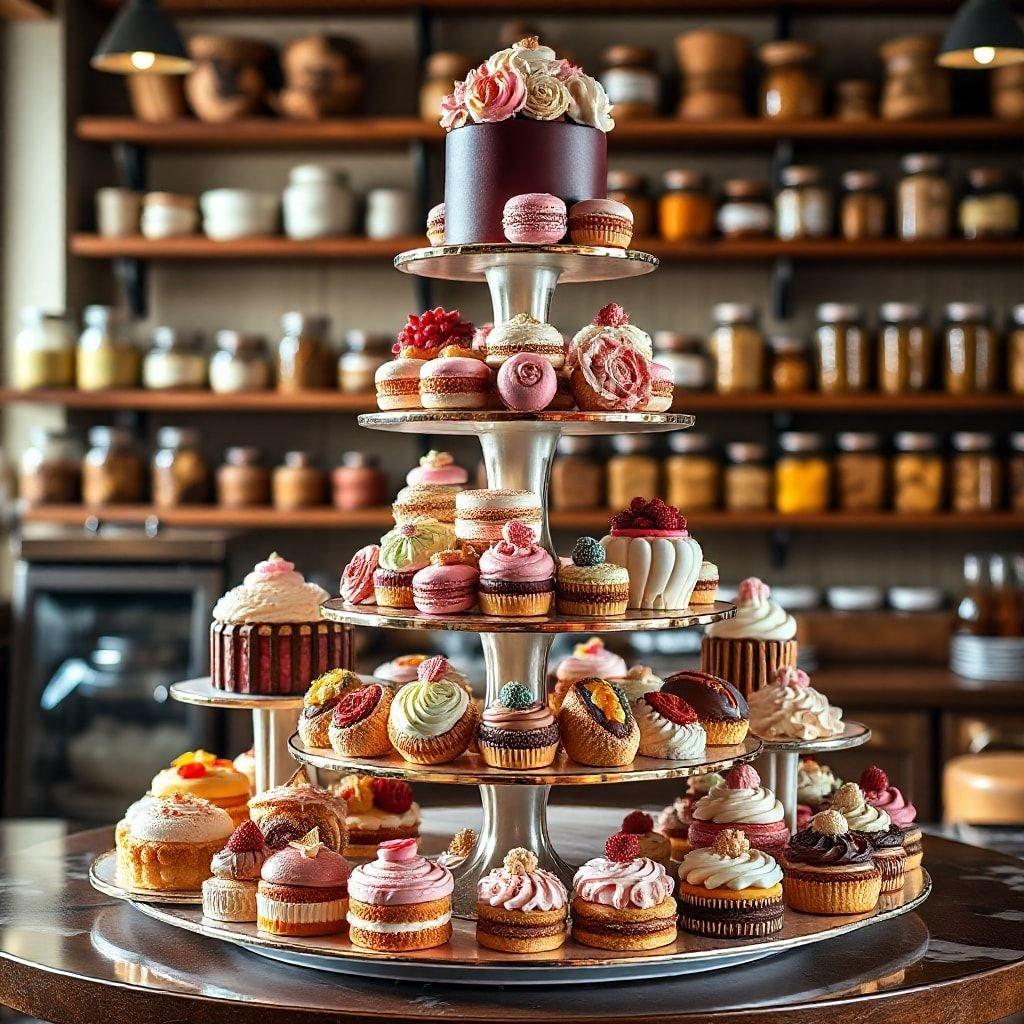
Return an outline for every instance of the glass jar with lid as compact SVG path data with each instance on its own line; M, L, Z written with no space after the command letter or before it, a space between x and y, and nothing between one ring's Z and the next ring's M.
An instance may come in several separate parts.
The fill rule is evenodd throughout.
M837 455L835 461L837 507L844 511L879 511L885 507L888 470L886 458L882 452L881 439L878 433L846 431L838 434L836 438Z
M392 358L391 351L393 340L390 336L372 333L361 330L348 330L344 338L344 350L338 359L337 374L338 386L341 392L351 394L374 392L374 376L377 369Z
M772 469L769 462L768 446L757 442L730 442L725 449L727 461L723 474L724 507L731 512L743 513L769 511L772 505Z
M154 328L152 336L152 347L144 358L142 368L142 383L145 388L155 390L196 389L205 388L207 384L208 368L207 358L202 349L202 337L200 333L167 326Z
M780 187L775 200L775 230L777 238L785 240L819 238L829 237L832 229L832 196L825 184L821 168L807 165L790 165L780 172Z
M775 464L775 504L778 511L785 514L813 514L826 511L829 507L831 491L831 467L825 452L824 439L820 433L800 431L789 431L779 434L780 453Z
M335 507L344 510L354 510L385 505L388 479L380 467L378 457L357 451L343 453L341 464L334 469L331 475L332 500Z
M764 69L761 82L759 111L761 116L767 119L786 121L813 119L821 116L823 108L823 86L820 72L817 67L818 49L813 43L793 39L772 41L764 44L757 51Z
M863 312L857 304L830 302L817 306L818 325L815 332L815 365L818 387L823 393L831 394L866 391L870 386L872 349L867 331L863 324Z
M271 370L264 339L258 335L245 333L234 330L219 330L216 336L216 350L210 360L209 379L211 389L218 393L236 393L266 390L270 386Z
M709 338L709 348L715 367L715 389L720 393L758 392L764 390L765 376L765 339L758 325L759 316L757 307L748 303L718 303L712 309L715 326Z
M648 434L625 434L612 437L613 455L607 460L607 490L609 506L616 511L627 508L634 496L653 498L659 494L660 470L658 458L655 454L654 439Z
M934 372L934 338L931 330L925 321L923 305L916 303L889 302L879 306L880 325L878 338L878 381L880 390L886 394L902 394L922 392L930 389Z
M173 508L181 506L202 504L209 500L209 474L207 465L200 452L200 433L196 428L163 427L157 433L157 449L154 455L152 467L152 495L154 505L159 508Z
M1016 512L1024 512L1024 431L1012 432L1009 438L1009 446L1010 452L1007 464L1009 507Z
M996 454L993 435L987 432L973 431L954 432L951 439L953 451L951 459L951 503L954 512L963 513L988 512L998 510L1002 504L1003 491L1002 466Z
M887 220L887 204L882 191L880 174L870 170L849 170L841 176L842 193L839 211L839 220L842 237L848 241L857 241L882 238L886 234Z
M660 79L657 69L657 53L653 48L618 43L606 49L602 56L604 68L599 79L615 109L615 116L624 120L651 118L657 115L660 103Z
M424 79L419 92L419 106L420 116L425 122L436 123L440 113L442 100L452 92L454 82L462 80L475 65L471 57L463 53L452 51L438 51L427 56L424 68Z
M876 116L876 89L874 81L870 79L844 79L835 83L835 109L834 114L837 120L849 122L871 120Z
M325 505L326 501L327 483L326 473L316 465L310 453L302 451L288 451L284 457L283 464L275 468L272 475L272 498L274 507L284 512Z
M785 394L808 391L811 379L811 370L807 343L801 338L789 336L771 336L768 343L772 351L771 380L772 388L776 393Z
M945 466L938 435L928 432L905 431L896 434L894 440L895 454L893 458L893 504L896 512L907 514L928 514L937 512L943 507L945 488Z
M262 455L259 448L250 446L229 447L225 452L224 462L216 471L217 504L226 508L246 508L266 506L270 505L270 472L262 463Z
M18 493L21 501L30 506L54 504L72 504L79 501L82 469L82 446L75 434L63 429L33 428L29 434L30 444L22 454L19 466Z
M1024 303L1013 306L1010 312L1010 325L1007 341L1007 383L1009 391L1018 395L1024 395Z
M328 385L329 375L330 351L327 339L329 320L326 316L307 314L293 310L282 317L282 336L278 348L277 373L277 390L284 392L292 392L322 388Z
M582 436L562 436L557 443L557 453L552 465L550 485L550 497L552 508L561 511L574 511L606 507L605 494L605 469L602 461L597 456L595 438Z
M22 390L75 387L76 358L74 333L69 319L62 313L48 312L38 307L23 307L19 315L20 328L14 340L12 383L15 389Z
M627 206L633 214L633 236L639 238L650 237L654 232L655 204L649 193L647 183L643 176L633 171L617 170L609 170L607 176L607 198Z
M967 188L960 202L958 216L961 234L968 239L1010 238L1018 234L1020 227L1020 202L1018 193L1011 184L1010 177L1005 169L998 167L974 167L967 172Z
M732 239L769 237L773 232L774 216L768 183L753 179L736 178L726 180L722 186L722 193L716 217L716 225L720 235Z
M666 329L653 333L654 360L670 369L674 385L679 388L689 390L707 390L712 384L712 366L710 358L704 348L703 338Z
M952 188L946 177L946 163L936 154L916 153L904 155L900 164L903 176L898 183L896 198L896 229L900 239L907 241L938 240L948 238L951 231Z
M131 339L124 319L114 307L98 305L86 306L83 314L84 328L78 340L76 360L76 373L77 385L80 390L93 391L136 387L139 379L140 354Z
M146 471L143 456L138 450L131 430L125 427L98 426L91 428L88 435L89 447L82 464L82 500L88 506L104 506L114 504L133 504L143 501Z
M997 389L1000 366L997 335L991 324L991 311L982 303L954 302L945 307L945 323L943 335L943 377L945 390L951 394L988 393Z
M713 451L710 437L702 433L687 431L670 434L668 441L671 454L665 460L667 503L681 509L685 513L714 509L720 507L721 471L720 461Z
M707 238L711 236L715 218L713 201L708 186L706 174L685 168L666 171L663 177L664 192L658 203L658 219L660 235L667 241L676 241Z

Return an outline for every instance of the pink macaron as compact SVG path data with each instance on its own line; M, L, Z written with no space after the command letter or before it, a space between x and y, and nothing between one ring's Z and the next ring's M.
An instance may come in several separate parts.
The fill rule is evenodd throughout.
M424 409L478 409L487 406L492 390L491 371L483 361L472 357L452 356L443 356L422 362L419 380L420 399Z
M674 382L671 369L666 365L652 361L649 365L651 377L651 398L645 406L643 411L660 413L668 411L672 407L674 388Z
M426 233L431 246L443 246L445 239L445 204L441 203L431 208L427 216Z
M546 193L532 193L514 196L504 205L502 225L505 236L510 242L529 244L551 244L559 242L565 235L568 229L567 209L564 201L557 197Z
M538 412L548 407L554 398L557 390L557 375L549 360L541 355L522 351L508 359L501 365L497 375L497 389L502 402L511 410L522 412Z
M479 581L479 570L474 566L464 562L446 563L442 561L438 564L433 562L416 573L412 582L414 606L425 614L451 614L468 611L476 605Z

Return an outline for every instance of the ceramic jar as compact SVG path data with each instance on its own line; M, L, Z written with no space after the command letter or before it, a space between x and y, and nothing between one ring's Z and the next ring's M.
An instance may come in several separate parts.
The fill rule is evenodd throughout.
M880 105L880 114L883 119L896 121L948 116L951 109L950 77L948 71L935 63L940 40L934 35L911 35L890 40L881 47L879 53L885 65L885 76Z
M605 50L603 56L604 69L600 79L609 99L615 107L615 118L623 120L650 118L657 115L660 104L660 81L656 66L657 55L655 50L647 47L619 44Z
M325 117L350 115L356 111L364 94L366 54L361 44L345 37L315 34L294 40L284 47L281 54L281 65L284 77L284 86L277 98L277 106L282 116L302 120L317 120Z
M307 164L293 167L289 175L289 183L283 192L283 218L285 235L296 240L352 234L355 228L356 210L356 197L350 186L346 175L321 165Z
M386 504L387 488L387 478L381 469L377 458L357 451L343 453L341 464L331 472L331 490L333 506L339 509L351 511L379 506Z
M203 215L203 232L211 239L223 241L255 236L275 234L277 229L279 200L275 194L246 189L230 188L219 188L204 192L200 198L200 205Z
M722 196L716 216L716 227L725 238L743 238L766 237L772 233L774 222L774 213L767 184L758 180L737 178L726 180L722 186Z
M679 67L683 80L678 116L688 120L708 120L746 117L743 101L743 76L750 50L747 39L735 34L712 30L696 30L676 37L676 50Z
M118 187L105 187L97 190L95 196L97 233L104 237L124 237L139 233L142 204L142 193L130 189Z
M143 199L140 227L141 233L148 239L156 240L193 235L197 230L199 217L196 196L175 194L163 192L150 192Z
M874 82L868 79L848 79L837 82L835 86L835 107L834 114L837 120L849 122L869 120L876 116L875 95L876 91Z
M245 508L265 506L270 504L270 472L261 463L261 451L255 447L230 447L225 451L224 462L216 471L216 493L218 506L229 508Z
M257 41L202 34L189 38L188 49L195 66L185 79L185 96L196 117L205 122L222 124L254 114L261 108L266 87L264 68L271 56L270 48Z
M385 239L398 237L414 233L413 200L411 192L407 189L383 187L370 190L366 197L366 218L365 229L367 237L375 239Z
M994 68L990 71L991 108L993 116L998 119L1014 121L1024 119L1024 63L1013 63Z
M419 92L419 114L422 120L436 124L440 116L441 101L453 91L453 83L465 78L471 68L475 66L473 59L466 54L453 51L438 51L428 57L425 65L424 80Z
M778 40L761 45L758 54L764 68L760 92L760 117L781 121L794 121L820 117L823 109L823 87L821 77L816 65L819 50L814 44L797 40Z

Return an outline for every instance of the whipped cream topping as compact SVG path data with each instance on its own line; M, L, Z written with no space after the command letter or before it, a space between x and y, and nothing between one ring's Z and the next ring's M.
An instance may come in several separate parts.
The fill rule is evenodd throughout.
M690 885L703 886L708 889L725 888L732 890L741 890L751 888L769 888L779 883L783 877L783 872L774 858L768 854L755 849L749 849L739 856L729 856L719 853L712 847L694 849L687 853L680 865L678 873L680 880Z
M640 730L639 752L643 755L660 758L680 760L698 756L706 749L707 736L704 728L697 722L680 724L672 721L658 713L648 702L641 699L631 705Z
M234 829L232 819L226 811L202 799L180 794L163 799L156 798L152 801L140 801L129 820L131 836L137 840L156 842L202 844L228 839Z
M785 819L783 806L772 791L762 786L731 789L725 780L714 786L709 793L698 801L692 811L693 819L718 823L756 824L781 822Z
M242 584L233 588L220 598L213 609L213 619L217 622L239 623L254 622L281 623L320 621L320 605L329 598L328 592L314 583L307 583L301 573L295 571L294 564L274 553L266 560L257 564L253 571L246 575Z
M417 803L413 802L407 810L400 814L383 810L375 807L367 810L348 814L345 819L348 830L369 831L406 827L411 827L419 824L421 820L421 809Z
M663 680L653 672L649 666L638 665L632 667L624 676L614 677L610 679L623 693L630 703L637 701L647 693L653 692L661 689L663 685Z
M435 682L416 682L407 684L396 693L389 712L392 725L400 732L422 739L437 737L451 730L466 712L469 705L469 696L464 688L449 680L443 679Z
M846 819L850 830L865 833L887 832L892 826L892 821L886 811L868 803L863 792L853 783L847 783L837 792L830 806L841 812Z
M526 912L556 910L565 906L567 895L565 887L557 876L546 869L538 868L526 873L512 873L504 867L494 869L479 880L477 887L477 898L493 907L500 907L506 910Z
M674 888L674 882L667 874L662 865L645 857L624 862L597 857L580 866L573 879L573 896L587 902L623 909L628 907L642 909L657 906L670 896Z
M717 622L708 627L707 634L712 637L726 639L751 639L769 641L789 640L795 638L797 630L796 620L771 598L770 588L759 579L751 577L743 581L740 586L736 614L733 618Z
M841 708L833 707L825 696L810 685L808 677L801 669L782 668L774 684L761 688L748 698L751 730L758 736L765 739L811 740L839 735L844 731Z
M835 776L831 768L825 765L821 765L812 760L804 760L800 765L797 784L798 788L797 796L798 802L806 805L815 810L841 785L841 781Z
M428 861L418 853L418 845L416 839L399 839L379 844L376 861L356 867L349 879L349 893L351 898L363 903L378 905L404 905L428 902L450 896L454 888L454 880L450 871L443 866Z

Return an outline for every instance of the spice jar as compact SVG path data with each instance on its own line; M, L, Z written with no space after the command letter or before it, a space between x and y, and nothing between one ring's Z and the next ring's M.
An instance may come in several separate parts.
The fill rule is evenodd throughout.
M744 36L720 31L700 29L682 34L675 39L677 59L682 79L681 98L678 109L678 117L689 120L725 120L746 117L743 101L743 75L749 55L749 42Z
M875 118L875 83L869 79L847 79L839 81L835 84L835 118L840 121L851 122L869 120Z
M937 435L925 432L900 432L894 438L895 454L893 460L893 495L895 512L910 514L930 514L940 510L943 503L945 479L945 469Z
M216 336L217 349L210 361L209 378L211 389L218 393L234 393L266 390L270 384L271 370L264 342L261 337L232 330L219 330Z
M781 170L780 177L781 187L776 195L775 206L775 231L778 238L785 240L808 238L822 238L830 236L832 223L832 200L830 192L824 185L821 168L803 165L792 165Z
M1018 395L1024 394L1024 304L1017 304L1010 311L1010 328L1007 340L1007 382L1009 391Z
M374 376L377 369L392 358L391 351L393 340L390 336L373 334L360 330L348 330L344 338L344 350L338 359L337 374L338 387L344 393L352 394L361 393L372 393L374 389Z
M812 43L796 40L778 40L763 44L759 49L758 54L764 69L761 83L759 112L761 117L781 121L794 121L820 117L823 109L823 87L820 73L816 65L819 49Z
M722 194L716 218L717 229L724 237L733 239L767 237L773 232L774 214L770 198L770 191L766 183L751 179L729 179L722 184Z
M283 219L284 233L292 239L308 239L352 234L355 228L357 201L346 174L325 166L314 164L306 164L290 168L288 184L283 191Z
M82 452L80 443L74 434L62 429L33 428L30 433L30 444L22 454L19 466L18 493L21 501L30 506L52 504L73 504L79 500L82 468Z
M720 393L757 392L763 390L765 378L765 341L758 324L758 309L749 303L718 303L712 309L715 326L709 338L709 347L715 366L715 389Z
M163 192L150 192L143 198L140 228L142 235L149 239L158 240L191 235L196 233L199 222L198 200L195 196L174 194Z
M654 453L654 442L652 437L642 434L625 434L612 437L613 455L607 460L607 490L609 507L618 510L627 507L634 496L654 497L659 494L659 463Z
M379 460L375 457L356 451L343 453L341 465L334 469L331 476L333 505L337 508L344 510L356 510L384 505L386 501L387 479L379 466Z
M879 511L885 507L888 466L886 459L881 450L881 438L875 433L849 431L838 433L836 440L838 452L835 460L836 492L838 507L845 511Z
M990 322L990 309L981 303L954 302L945 307L946 322L943 334L943 377L945 390L951 394L988 393L996 390L999 372L998 337Z
M819 513L825 511L829 505L831 483L831 467L825 456L823 438L819 433L790 431L779 435L780 454L775 464L775 504L778 511L785 514L804 513Z
M706 390L712 385L712 366L710 358L704 349L703 340L698 336L685 334L673 331L662 330L654 332L653 339L654 357L655 361L669 368L675 386L687 390Z
M607 175L607 198L627 206L633 215L633 236L639 238L649 237L654 231L654 202L648 194L645 180L640 174L629 171L609 171Z
M13 344L12 384L16 390L75 387L75 341L70 322L64 314L47 312L38 307L23 307L19 315L20 327Z
M144 459L137 449L132 433L128 428L99 426L90 429L88 436L90 448L86 453L82 466L82 497L84 504L91 506L139 503L143 498L145 475Z
M950 77L948 71L935 63L939 45L938 37L930 35L912 35L889 40L878 51L885 65L885 75L879 112L883 119L896 121L949 116L951 108Z
M110 306L90 305L83 312L84 328L78 340L76 359L76 373L77 385L80 390L93 391L136 387L139 377L139 352L128 336L127 328L118 312Z
M327 368L330 355L327 339L329 320L326 316L310 315L295 311L284 314L281 321L283 334L278 347L277 374L277 391L292 392L315 389L328 386L329 373Z
M225 451L224 462L216 471L217 502L222 508L243 508L267 506L270 502L270 472L261 463L261 451L255 447L230 447Z
M152 347L143 360L142 373L142 384L146 389L160 390L205 388L207 384L207 358L201 348L202 338L198 332L180 330L173 327L164 326L155 328L152 335Z
M669 504L689 512L714 509L720 506L721 478L721 465L713 451L710 438L704 434L693 432L677 432L670 434L668 441L671 454L665 460L667 500Z
M771 378L772 390L778 393L796 393L808 390L811 378L811 371L807 344L803 339L785 336L772 336L768 343L772 353Z
M327 480L326 474L316 466L310 454L302 451L290 451L285 454L283 464L275 468L272 475L272 497L274 507L285 512L324 505L326 500Z
M889 302L879 307L879 315L882 322L878 338L878 380L880 390L886 394L903 394L927 391L931 385L934 363L934 342L931 329L924 321L923 307L916 303Z
M970 239L1008 238L1017 235L1020 225L1020 205L1018 196L1011 186L1009 174L1001 167L977 167L969 170L967 176L968 187L960 201L959 210L959 226L963 237Z
M996 119L1014 121L1024 119L1024 64L1019 62L992 68L989 72L992 114Z
M604 70L599 78L610 101L614 105L616 118L624 120L656 117L660 104L660 81L656 66L657 55L655 50L647 47L619 44L605 50L603 56Z
M994 440L991 433L966 431L954 433L951 440L954 453L951 459L951 500L953 511L960 513L993 512L1001 507L1003 486L1001 464L994 451Z
M207 465L199 451L200 439L199 431L193 428L163 427L157 433L157 450L154 455L152 467L152 496L154 505L159 508L171 508L205 503L209 497L209 475Z
M829 302L817 306L818 325L815 332L815 365L818 388L824 393L829 394L866 391L870 385L872 348L867 331L864 326L861 307L853 304Z
M707 184L707 177L698 171L678 169L665 172L663 179L665 190L658 203L658 221L660 234L665 240L672 241L709 238L714 224L714 206Z
M549 490L552 508L561 511L572 511L605 507L605 470L602 461L596 457L596 446L594 438L583 436L562 436L557 443L557 454L552 466Z
M424 69L424 79L419 91L419 115L422 120L436 123L440 115L442 100L453 91L453 83L464 79L474 64L471 57L463 53L452 51L439 51L432 54L427 58Z
M758 512L770 510L772 502L772 470L769 464L769 453L766 445L754 442L733 442L726 445L725 453L728 461L723 474L724 507L731 512Z
M887 204L881 190L881 179L877 172L866 170L851 170L843 174L841 178L843 193L840 200L839 219L842 237L848 241L856 241L881 238L886 234Z
M945 163L936 154L905 154L900 164L903 175L897 186L896 230L901 239L911 241L944 239L950 235L952 190L945 176Z
M1024 512L1024 432L1015 432L1010 435L1009 440L1010 453L1008 461L1008 479L1009 507L1016 512Z

